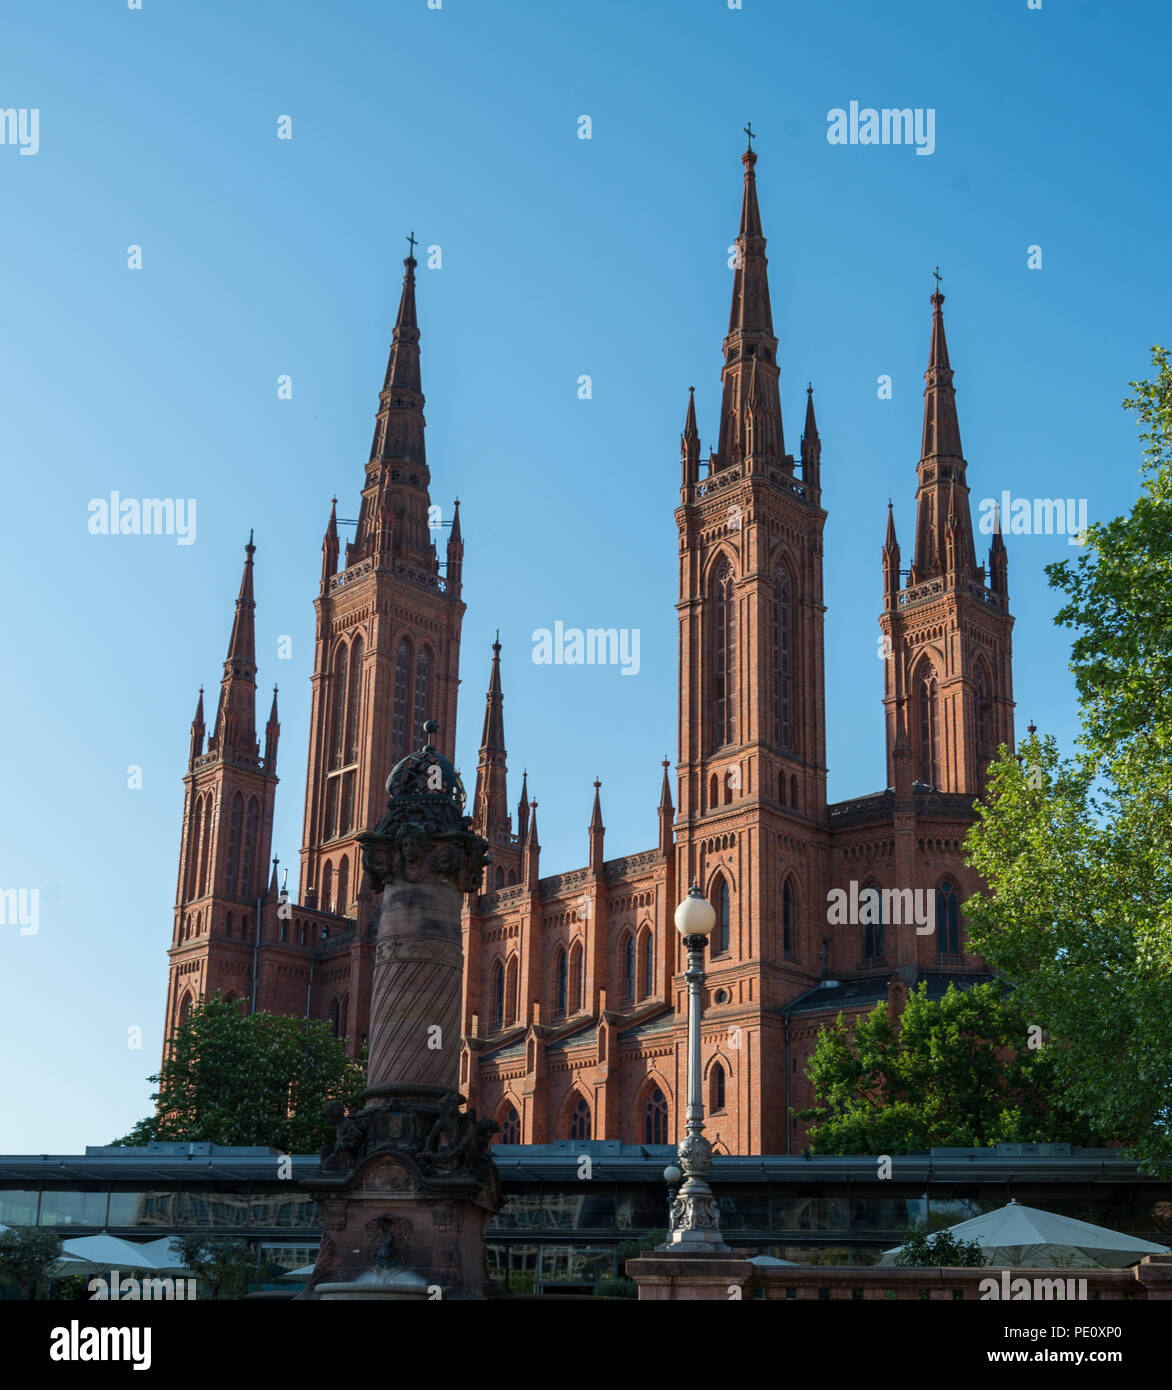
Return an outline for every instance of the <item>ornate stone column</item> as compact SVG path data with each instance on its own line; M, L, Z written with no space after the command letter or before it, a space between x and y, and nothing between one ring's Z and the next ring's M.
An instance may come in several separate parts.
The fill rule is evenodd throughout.
M369 1047L368 1084L362 1109L345 1116L335 1103L336 1143L323 1151L321 1170L309 1185L323 1209L323 1238L308 1296L321 1287L323 1297L482 1298L497 1292L484 1274L484 1226L502 1201L490 1147L496 1124L464 1109L458 1089L462 971L461 894L479 889L488 851L463 812L466 794L456 771L430 741L437 725L428 720L425 746L399 762L388 777L388 808L373 832L361 836L363 863L373 890L382 896L377 932Z

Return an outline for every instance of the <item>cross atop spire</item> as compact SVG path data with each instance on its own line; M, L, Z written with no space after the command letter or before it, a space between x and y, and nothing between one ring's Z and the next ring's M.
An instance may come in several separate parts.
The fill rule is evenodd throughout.
M409 259L414 260L414 248L417 243L412 230L407 239L409 242L410 249L409 254Z
M752 142L754 138L757 138L751 128L751 121L749 121L743 129L747 136L748 146L748 150L752 152Z
M938 264L933 272L936 283L936 293L940 293L941 276Z

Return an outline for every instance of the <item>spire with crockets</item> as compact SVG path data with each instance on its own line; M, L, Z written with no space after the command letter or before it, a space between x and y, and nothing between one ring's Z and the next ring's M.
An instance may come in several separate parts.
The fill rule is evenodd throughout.
M223 757L250 760L258 757L255 714L256 678L254 620L253 557L256 548L250 531L245 561L222 678L218 707L207 750Z
M972 579L977 572L966 478L966 463L962 451L953 380L942 312L944 297L938 287L931 297L933 314L929 361L925 375L924 412L921 457L918 467L917 520L911 583L915 584L947 571Z
M490 841L508 840L511 834L511 818L508 811L507 786L507 769L500 662L501 645L498 632L492 647L492 658L473 804L473 822L477 832Z
M414 237L408 238L412 251L404 261L405 271L366 474L355 540L346 550L346 568L374 554L381 564L389 563L391 556L408 560L413 568L438 576L438 562L429 532L429 473L426 460L424 398L421 386L420 335L416 311Z
M713 465L716 472L740 461L782 463L786 462L778 381L777 342L773 330L764 237L758 205L755 172L757 154L752 150L751 144L742 157L745 173L740 225L735 244L733 289L728 334L724 342L723 388L719 443Z

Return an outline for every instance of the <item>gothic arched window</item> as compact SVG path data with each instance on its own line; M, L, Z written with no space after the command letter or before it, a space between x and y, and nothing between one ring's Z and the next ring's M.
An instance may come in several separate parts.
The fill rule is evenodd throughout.
M935 671L929 663L925 662L920 665L916 693L919 707L918 722L917 777L923 784L935 788L939 783L939 701L938 683Z
M783 952L788 955L794 954L795 929L796 925L796 896L792 881L788 876L784 881L782 895L782 942Z
M329 839L334 838L337 833L338 798L340 778L333 776L327 780L324 834L324 838Z
M636 949L634 937L628 932L621 943L622 977L623 998L625 1002L633 1002L635 995Z
M788 569L780 563L774 570L773 578L772 631L772 671L773 741L776 746L787 751L792 751L794 746L794 645L795 633L794 590Z
M655 982L655 956L654 937L649 928L645 928L642 934L640 956L643 975L640 997L646 998L654 992Z
M340 780L342 785L340 829L341 833L345 833L353 829L354 817L354 798L356 778L356 773L353 769L341 775Z
M719 875L713 888L712 905L716 913L716 920L712 944L712 954L719 954L730 950L731 934L731 898L728 882Z
M733 565L725 558L719 564L714 577L712 593L713 615L713 748L719 748L733 741L735 737L736 660L736 623Z
M411 645L407 638L403 638L398 645L396 657L392 727L392 762L397 762L408 753L408 730L407 726L411 656Z
M416 666L413 725L414 731L422 738L421 730L423 724L430 716L430 650L426 647L421 647L419 651Z
M259 841L259 829L260 807L256 796L249 799L246 815L243 842L240 890L241 897L249 898L253 895L254 879L254 857Z
M503 964L498 960L493 965L492 972L493 1030L498 1031L503 1027L504 1019L505 989L505 974Z
M570 1114L569 1139L574 1140L590 1140L592 1136L592 1128L590 1108L585 1098L579 1097Z
M648 1096L644 1110L644 1144L666 1144L670 1142L668 1136L668 1108L666 1098L659 1086L654 1086Z
M860 916L863 920L864 934L864 957L868 961L884 958L885 951L882 891L876 882L868 883L860 896Z
M987 671L983 661L978 661L975 668L973 680L976 722L975 722L977 754L980 761L987 761L994 751L993 714L990 683Z
M340 1005L338 999L335 997L330 1004L328 1014L328 1022L331 1033L334 1038L340 1037Z
M204 896L208 891L208 878L210 851L210 847L213 831L212 815L213 801L210 792L204 799L204 807L202 817L202 824L199 873L198 880L198 896Z
M241 840L243 829L243 797L238 791L233 798L230 811L225 892L230 898L238 895L238 875Z
M571 949L569 972L569 1010L575 1014L583 1008L583 950L580 942L576 942Z
M726 1074L723 1066L719 1061L714 1064L709 1077L709 1113L724 1111L726 1103Z
M346 728L346 764L352 763L357 759L359 738L359 704L364 646L363 640L360 636L354 641L350 659L350 670L347 697Z
M345 714L347 695L348 649L345 643L340 643L335 658L335 678L333 684L332 701L331 766L336 768L341 766L343 761Z
M518 965L516 955L510 957L506 968L505 983L505 1021L509 1024L515 1023L518 1016Z
M960 955L959 926L959 906L957 890L951 880L945 879L936 891L936 929L940 955Z
M189 855L187 870L187 888L185 896L190 899L197 895L199 858L202 834L203 810L203 797L197 797L194 802L188 843Z
M178 1021L182 1024L188 1022L193 1004L192 997L189 991L183 995L180 1003L178 1017Z
M324 869L322 883L323 883L321 908L329 912L333 912L334 870L332 863L327 863Z
M509 1104L502 1118L500 1129L499 1142L505 1144L519 1144L521 1140L521 1128L519 1115L515 1107Z
M349 895L349 857L344 855L338 866L337 881L337 897L336 910L339 915L348 915Z
M555 960L555 1017L562 1017L567 1013L568 997L568 964L567 957L564 947L559 946Z

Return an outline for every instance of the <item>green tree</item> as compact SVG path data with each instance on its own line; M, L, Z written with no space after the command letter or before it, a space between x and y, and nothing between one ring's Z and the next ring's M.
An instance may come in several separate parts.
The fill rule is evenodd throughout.
M1077 631L1071 653L1083 729L1073 758L1061 758L1053 738L1023 740L1017 754L1003 748L991 771L988 795L968 838L969 857L987 886L965 904L973 945L1007 979L1045 1030L1045 1042L1065 1100L1154 1172L1172 1167L1172 369L1166 349L1153 349L1154 380L1134 383L1125 407L1137 414L1145 448L1140 496L1129 514L1089 526L1083 555L1046 567L1051 585L1067 597L1055 620Z
M36 1227L17 1227L0 1232L0 1274L16 1283L20 1289L20 1299L30 1300L35 1297L37 1286L48 1280L53 1268L62 1255L62 1242L54 1232Z
M1030 1048L1028 1024L1021 1002L998 984L984 983L963 991L951 985L941 999L931 1000L923 981L909 996L897 1029L883 1003L848 1027L840 1013L836 1025L822 1029L805 1072L814 1085L817 1107L798 1113L798 1119L815 1122L809 1133L811 1148L822 1154L899 1153L939 1146L985 1147L1001 1142L1058 1141L1087 1142L1090 1128L1058 1103L1050 1055Z
M197 1299L242 1299L247 1292L250 1279L259 1274L250 1247L244 1239L197 1234L178 1237L175 1242L180 1252L182 1262L195 1278Z
M946 1230L931 1234L922 1228L907 1227L905 1231L903 1244L894 1258L894 1265L902 1267L983 1267L989 1262L978 1242L960 1240Z
M350 1107L358 1107L365 1084L364 1067L346 1054L344 1041L333 1037L326 1023L264 1013L242 1015L237 1004L215 999L195 1005L186 1021L177 1028L161 1072L148 1079L159 1087L152 1095L158 1111L137 1124L119 1143L135 1146L161 1140L272 1147L288 1153L313 1152L335 1136L321 1112L326 1100L337 1098Z

